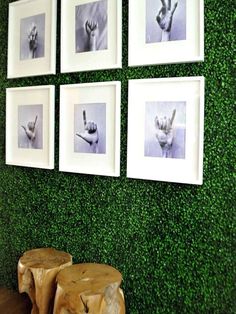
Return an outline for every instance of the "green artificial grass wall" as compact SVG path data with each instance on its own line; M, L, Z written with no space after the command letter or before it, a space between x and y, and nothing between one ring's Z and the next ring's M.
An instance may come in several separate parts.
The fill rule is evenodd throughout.
M57 75L6 80L7 58L7 34L8 12L8 0L0 0L0 171L0 285L17 289L17 262L23 251L38 247L52 247L69 252L73 255L75 263L87 262L108 263L120 270L123 275L123 288L125 293L127 313L138 314L151 313L236 313L236 291L235 287L236 273L236 259L235 182L235 81L233 77L233 62L235 55L235 1L205 0L205 63L152 66L129 68L127 64L128 42L128 1L123 0L123 69L66 74L59 74L60 23L58 20L58 36ZM126 178L128 79L163 77L196 76L205 76L206 82L204 151L204 186L194 186L130 179ZM121 131L121 176L117 178L62 173L58 171L59 148L59 84L106 81L117 80L122 82ZM55 169L51 171L5 165L5 88L10 87L42 85L52 84L56 86L56 100Z

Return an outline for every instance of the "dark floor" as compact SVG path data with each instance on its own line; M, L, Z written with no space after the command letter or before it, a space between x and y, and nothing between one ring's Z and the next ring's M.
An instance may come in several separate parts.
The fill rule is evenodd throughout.
M31 303L29 299L26 294L20 295L19 293L8 290L0 287L0 314L30 314L31 310Z

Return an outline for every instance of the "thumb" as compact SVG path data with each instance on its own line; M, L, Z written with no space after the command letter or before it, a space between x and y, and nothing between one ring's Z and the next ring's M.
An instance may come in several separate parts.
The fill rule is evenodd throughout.
M91 145L91 142L92 144L90 137L89 139L89 135L85 133L81 134L82 133L76 133L77 136L81 138L89 144Z

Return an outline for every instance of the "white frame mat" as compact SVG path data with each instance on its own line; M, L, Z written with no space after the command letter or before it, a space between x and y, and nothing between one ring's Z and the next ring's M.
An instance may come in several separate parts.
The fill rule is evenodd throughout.
M11 165L49 169L54 169L54 130L55 86L40 86L17 88L8 88L6 91L6 164ZM32 123L34 120L35 131L33 135L29 123ZM39 140L36 147L36 142L35 138Z
M119 177L120 173L120 113L121 91L121 82L104 82L102 83L92 83L65 85L60 86L60 146L59 171ZM84 137L92 135L87 126L87 125L95 125L99 136L94 146L89 140L84 140L78 131L85 133ZM94 151L92 149L98 145L99 149Z
M8 38L8 72L7 77L12 78L41 75L52 74L56 74L56 28L57 6L57 0L21 0L9 4ZM34 45L30 46L30 29L35 25L37 29L37 38ZM33 57L33 50L37 53ZM23 52L23 50L28 50L28 52Z
M129 80L128 130L128 146L127 177L132 178L202 185L203 181L203 151L204 117L204 77L183 77L179 78L148 79L140 80ZM169 147L169 152L174 151L174 145L177 152L182 151L182 155L170 156L165 155L165 151L160 148ZM165 121L171 122L171 126L165 134L161 131ZM161 115L165 117L162 120Z
M117 68L122 68L122 0L70 0L72 1L62 0L61 5L61 73L86 71ZM94 34L101 36L99 28L102 22L93 21L91 15L87 21L89 24L89 32L95 27L97 34L92 32L88 35L86 25L86 15L89 10L88 6L98 5L105 1L106 1L106 17L102 18L106 20L106 35L105 35L107 43L105 49L96 49L97 45L91 45L90 47L91 51L77 51L77 39L89 40L86 36L89 36L90 40L95 39ZM79 8L82 16L81 18L82 21L78 27L77 31L77 18L79 22L81 20L76 16L77 8ZM92 15L98 18L96 14L97 11ZM78 32L78 37L76 32Z
M129 0L129 66L136 66L162 64L204 61L204 0L176 0L178 4L173 15L171 27L172 31L178 29L175 32L180 31L178 28L178 23L175 24L175 14L179 14L178 10L180 10L181 5L180 1L185 1L186 4L184 9L185 23L185 34L183 38L179 37L182 40L168 40L163 36L156 41L152 38L157 31L162 32L161 28L157 22L158 10L163 7L161 5L163 1L159 0L159 7L157 0ZM148 2L155 1L152 5L157 5L156 9L148 10ZM150 27L149 37L147 37L147 28ZM172 0L172 10L174 1ZM149 12L151 12L151 17L149 16ZM182 23L181 17L179 18Z

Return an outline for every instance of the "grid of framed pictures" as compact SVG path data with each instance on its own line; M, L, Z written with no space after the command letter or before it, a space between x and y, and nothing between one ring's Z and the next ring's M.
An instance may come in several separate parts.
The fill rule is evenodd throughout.
M128 148L127 177L134 178L194 184L202 184L203 160L204 81L203 77L133 80L129 81L128 128ZM111 176L120 176L120 126L121 82L108 82L86 83L60 86L60 150L59 171ZM186 0L129 0L129 51L128 66L135 66L204 61L204 53L203 0L192 0L191 4ZM61 0L61 73L118 68L122 68L122 0ZM54 167L54 86L35 86L22 88L7 88L6 107L6 164L34 167L49 169ZM8 55L8 78L51 74L55 74L56 64L56 22L57 0L20 0L9 4Z
M129 0L129 66L136 66L185 62L195 62L204 60L204 5L203 0L194 0L190 2L185 0ZM61 5L61 73L70 72L118 68L122 68L122 0L62 0ZM8 78L38 75L55 74L56 64L56 24L57 0L21 0L9 4L9 30L8 53Z

